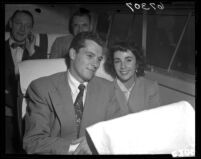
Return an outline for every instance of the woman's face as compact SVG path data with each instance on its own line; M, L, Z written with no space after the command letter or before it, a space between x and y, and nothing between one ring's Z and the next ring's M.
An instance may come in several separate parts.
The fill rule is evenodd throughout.
M135 76L133 75L135 75L136 65L136 58L134 54L129 50L125 51L116 51L113 56L114 60L114 66L117 76L123 83L128 82L131 80L134 80Z

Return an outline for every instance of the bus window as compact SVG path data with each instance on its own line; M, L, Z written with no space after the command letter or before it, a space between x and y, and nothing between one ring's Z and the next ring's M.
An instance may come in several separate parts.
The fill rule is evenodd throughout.
M107 13L102 13L104 14L99 14L98 17L96 29L97 33L98 32L102 39L106 41L108 32L110 25L111 18L110 17Z
M164 69L169 70L177 71L190 74L195 75L195 20L194 15L188 15L193 11L189 10L180 10L173 9L171 10L165 10L161 13L152 14L148 15L147 38L147 46L146 50L147 60L148 64L159 67Z
M131 24L132 18L132 14L123 14L119 13L121 14L114 14L111 28L109 40L109 45L117 41L124 40L128 39L127 38L129 27Z
M112 15L111 26L109 33L108 31L109 36L108 43L109 46L113 44L115 42L125 40L132 42L136 42L137 43L139 47L141 47L142 39L142 14L121 13L116 13Z
M125 41L134 42L140 47L141 47L146 59L147 64L155 68L159 68L167 72L175 72L183 74L183 73L188 74L194 76L195 74L195 26L194 3L186 7L180 6L178 8L173 5L165 5L165 10L151 10L143 13L143 10L139 10L134 13L121 8L120 10L111 10L109 13L111 14L102 13L102 15L99 15L98 21L96 29L106 40L109 48L114 42L121 41ZM146 15L146 18L143 16Z
M190 21L186 29L186 31L182 40L180 46L176 55L173 63L171 69L174 70L190 74L195 75L195 37L195 16L191 16Z

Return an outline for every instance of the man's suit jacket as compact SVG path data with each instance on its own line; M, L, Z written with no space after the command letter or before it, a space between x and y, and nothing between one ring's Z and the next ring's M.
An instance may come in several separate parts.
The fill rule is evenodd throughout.
M5 89L9 92L7 93L6 94L6 105L10 107L16 107L17 93L17 84L18 80L15 76L15 72L14 63L12 57L10 48L9 44L9 40L8 40L6 41L5 42L5 79L6 87ZM35 46L35 53L31 56L29 56L29 55L26 49L25 49L23 54L22 61L30 59L42 59L46 58L46 54L47 55L45 52L41 51L40 47Z
M160 106L160 100L159 89L158 85L156 81L152 81L143 77L138 77L136 80L136 82L132 90L131 91L128 101L129 102L127 102L123 92L121 90L118 85L116 80L114 80L115 90L115 94L120 106L121 106L121 111L122 115L128 114L129 113L133 113L148 109Z
M69 47L70 47L71 42L73 38L73 36L72 35L68 35L66 36L60 37L56 38L56 39L53 44L51 48L50 57L51 59L56 58L63 58L67 55Z
M67 72L61 72L47 77L43 77L32 82L29 87L27 92L28 102L27 111L25 117L25 134L23 140L23 147L29 155L31 153L44 154L67 154L71 141L76 138L77 133L76 130L76 119L74 111L74 107L72 98L71 94L71 90L68 83ZM85 101L84 106L84 110L81 125L80 136L85 135L85 128L97 122L120 116L120 108L117 101L114 97L114 85L110 82L104 79L98 77L94 77L87 85L87 92Z

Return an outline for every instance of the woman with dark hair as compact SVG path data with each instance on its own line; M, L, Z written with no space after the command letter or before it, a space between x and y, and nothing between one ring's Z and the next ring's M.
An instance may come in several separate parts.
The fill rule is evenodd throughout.
M108 57L105 64L106 69L114 78L115 90L115 94L122 109L122 114L125 114L137 112L155 107L160 106L159 97L159 89L158 85L156 81L152 81L144 77L145 61L143 56L136 46L133 44L124 42L120 42L113 45L109 50Z

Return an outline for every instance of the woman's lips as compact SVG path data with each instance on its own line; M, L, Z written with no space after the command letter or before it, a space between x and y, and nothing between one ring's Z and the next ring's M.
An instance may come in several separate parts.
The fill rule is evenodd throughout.
M119 72L123 75L126 75L130 72L128 71L121 71Z

